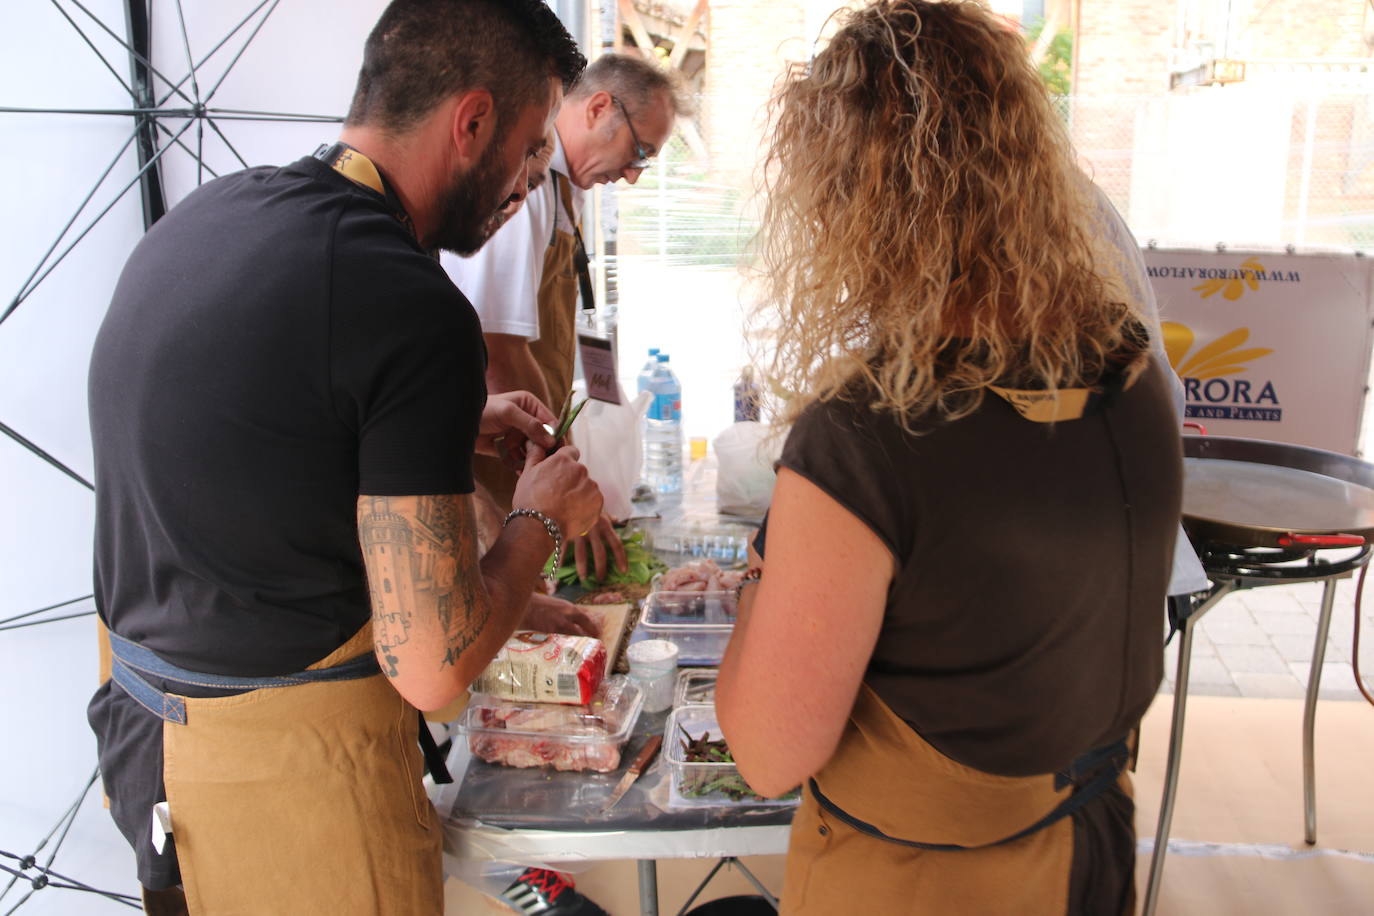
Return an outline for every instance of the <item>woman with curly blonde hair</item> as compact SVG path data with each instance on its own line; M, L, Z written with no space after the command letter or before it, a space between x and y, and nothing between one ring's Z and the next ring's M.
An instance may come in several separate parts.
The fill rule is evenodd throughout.
M1076 166L1062 127L1015 31L975 3L885 0L853 12L806 70L792 73L776 96L762 249L771 284L777 389L792 392L783 416L790 426L763 544L762 535L716 694L720 722L744 777L763 795L803 791L789 850L783 913L1125 913L1133 907L1134 832L1127 766L1135 729L1162 678L1162 613L1181 501L1181 453L1166 366L1151 357L1150 321L1138 300L1143 282L1126 255L1102 241L1104 204Z

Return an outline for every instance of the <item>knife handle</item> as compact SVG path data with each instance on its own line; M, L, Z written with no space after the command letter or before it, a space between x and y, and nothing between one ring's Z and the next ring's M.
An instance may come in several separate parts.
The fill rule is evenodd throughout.
M653 735L640 751L631 764L629 771L639 775L658 750L662 742L662 735Z

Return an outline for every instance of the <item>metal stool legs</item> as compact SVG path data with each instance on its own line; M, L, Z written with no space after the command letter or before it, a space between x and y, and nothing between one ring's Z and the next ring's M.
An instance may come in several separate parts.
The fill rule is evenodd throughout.
M659 902L656 861L651 859L643 860L638 860L637 865L641 916L658 916L659 910Z
M1337 583L1337 579L1328 579L1325 583L1306 695L1303 724L1303 761L1305 842L1309 845L1315 845L1316 839L1314 733L1317 702Z
M1236 581L1226 581L1220 585L1199 605L1179 621L1179 660L1175 679L1174 702L1165 778L1146 893L1141 916L1153 916L1157 902L1173 813L1182 752L1193 634L1193 628L1197 619L1223 597L1237 587Z

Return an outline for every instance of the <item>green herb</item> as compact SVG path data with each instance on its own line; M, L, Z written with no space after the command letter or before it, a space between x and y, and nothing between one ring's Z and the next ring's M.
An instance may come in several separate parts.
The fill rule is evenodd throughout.
M614 585L647 584L656 573L666 569L666 564L644 545L644 533L640 531L629 532L621 530L620 537L626 553L627 569L623 572L616 569L613 561L608 561L607 576L603 579L597 579L594 572L589 571L589 576L579 580L576 567L569 552L564 565L554 570L551 557L544 571L545 575L553 575L561 586L578 584L585 589Z
M587 403L589 399L585 397L569 414L567 411L567 403L564 408L565 413L556 430L555 435L555 439L561 442L575 420Z
M688 768L684 774L679 789L684 796L699 797L720 793L733 801L767 801L751 789L734 768L718 770L714 768ZM732 755L724 738L711 740L709 731L694 739L686 729L679 726L686 740L679 739L685 763L734 764ZM785 797L794 797L799 789Z

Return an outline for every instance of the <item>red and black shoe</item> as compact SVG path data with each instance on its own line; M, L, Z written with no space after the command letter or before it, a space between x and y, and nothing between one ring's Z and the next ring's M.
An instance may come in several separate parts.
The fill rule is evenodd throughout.
M528 868L509 886L501 893L501 899L528 916L610 916L607 912L575 890L574 883L571 878L558 872L540 868Z

